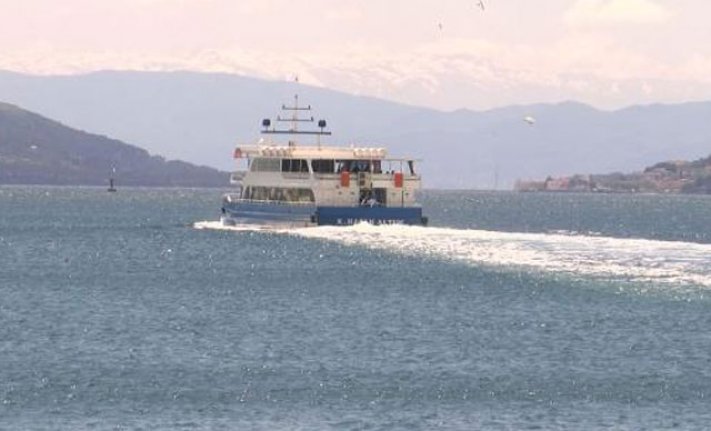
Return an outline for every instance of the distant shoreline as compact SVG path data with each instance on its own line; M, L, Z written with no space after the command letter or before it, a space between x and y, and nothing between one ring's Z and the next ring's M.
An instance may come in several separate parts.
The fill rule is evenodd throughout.
M642 172L626 173L615 173L600 175L577 175L558 177L548 177L542 181L528 181L518 180L515 184L514 189L522 192L578 192L601 193L643 193L666 194L711 194L711 156L693 161L665 161L646 168Z

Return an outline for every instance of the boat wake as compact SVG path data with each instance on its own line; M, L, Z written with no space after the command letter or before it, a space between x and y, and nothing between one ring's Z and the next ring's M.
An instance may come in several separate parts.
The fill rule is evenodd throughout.
M335 227L327 226L291 229L266 228L271 231L313 239L318 239L398 253L409 256L426 257L471 264L479 266L517 268L608 280L711 287L711 244L635 239L614 238L601 236L540 233L516 233L476 230L395 225L381 226L359 224L351 227ZM222 226L220 222L201 222L195 224L195 228L246 231L265 230L264 226Z
M201 221L193 223L193 228L200 230L209 230L230 231L243 232L268 231L275 231L280 230L275 227L267 225L245 224L240 224L228 225L219 220L217 221Z
M290 234L385 250L416 256L425 256L492 267L515 267L620 281L667 283L711 287L711 245L691 243L576 235L496 232L492 231L406 226L374 226L362 224L351 227L325 227L291 230Z

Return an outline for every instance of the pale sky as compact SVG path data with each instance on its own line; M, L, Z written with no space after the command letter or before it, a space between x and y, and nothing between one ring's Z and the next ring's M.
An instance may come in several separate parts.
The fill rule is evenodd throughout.
M177 70L216 71L279 80L299 78L300 82L356 94L374 96L406 103L448 110L463 108L484 109L512 104L575 100L608 109L643 103L711 100L711 0L485 0L485 11L478 9L476 0L139 0L0 0L0 69L41 74L67 74L103 70Z

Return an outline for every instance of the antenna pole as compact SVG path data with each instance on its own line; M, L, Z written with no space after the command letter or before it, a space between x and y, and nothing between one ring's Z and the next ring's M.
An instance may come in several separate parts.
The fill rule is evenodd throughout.
M298 101L298 94L294 94L294 108L292 116L292 130L296 132L298 131L298 114L299 110Z
M276 134L299 135L331 135L331 133L323 130L326 126L326 122L324 120L320 120L318 124L320 131L298 131L298 125L300 122L311 123L316 122L313 116L303 118L299 116L301 111L312 111L311 105L303 106L299 106L299 95L295 93L293 106L282 105L281 110L284 111L291 111L291 115L286 115L283 117L279 114L276 119L277 122L287 122L292 124L287 130L279 130L275 128L269 129L270 124L271 124L269 119L265 119L262 124L264 128L261 133L264 134Z

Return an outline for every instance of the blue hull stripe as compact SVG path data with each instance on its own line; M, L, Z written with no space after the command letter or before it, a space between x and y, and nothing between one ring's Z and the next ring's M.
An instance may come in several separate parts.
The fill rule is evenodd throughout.
M253 202L224 202L223 207L226 215L237 221L260 222L264 223L275 222L286 222L307 223L314 222L320 225L350 225L362 222L367 222L373 224L397 224L422 225L427 222L422 216L422 209L418 207L334 207L303 205L295 205Z
M317 219L319 225L350 225L361 222L367 222L373 224L399 224L420 225L424 224L422 213L422 209L418 207L317 207Z

